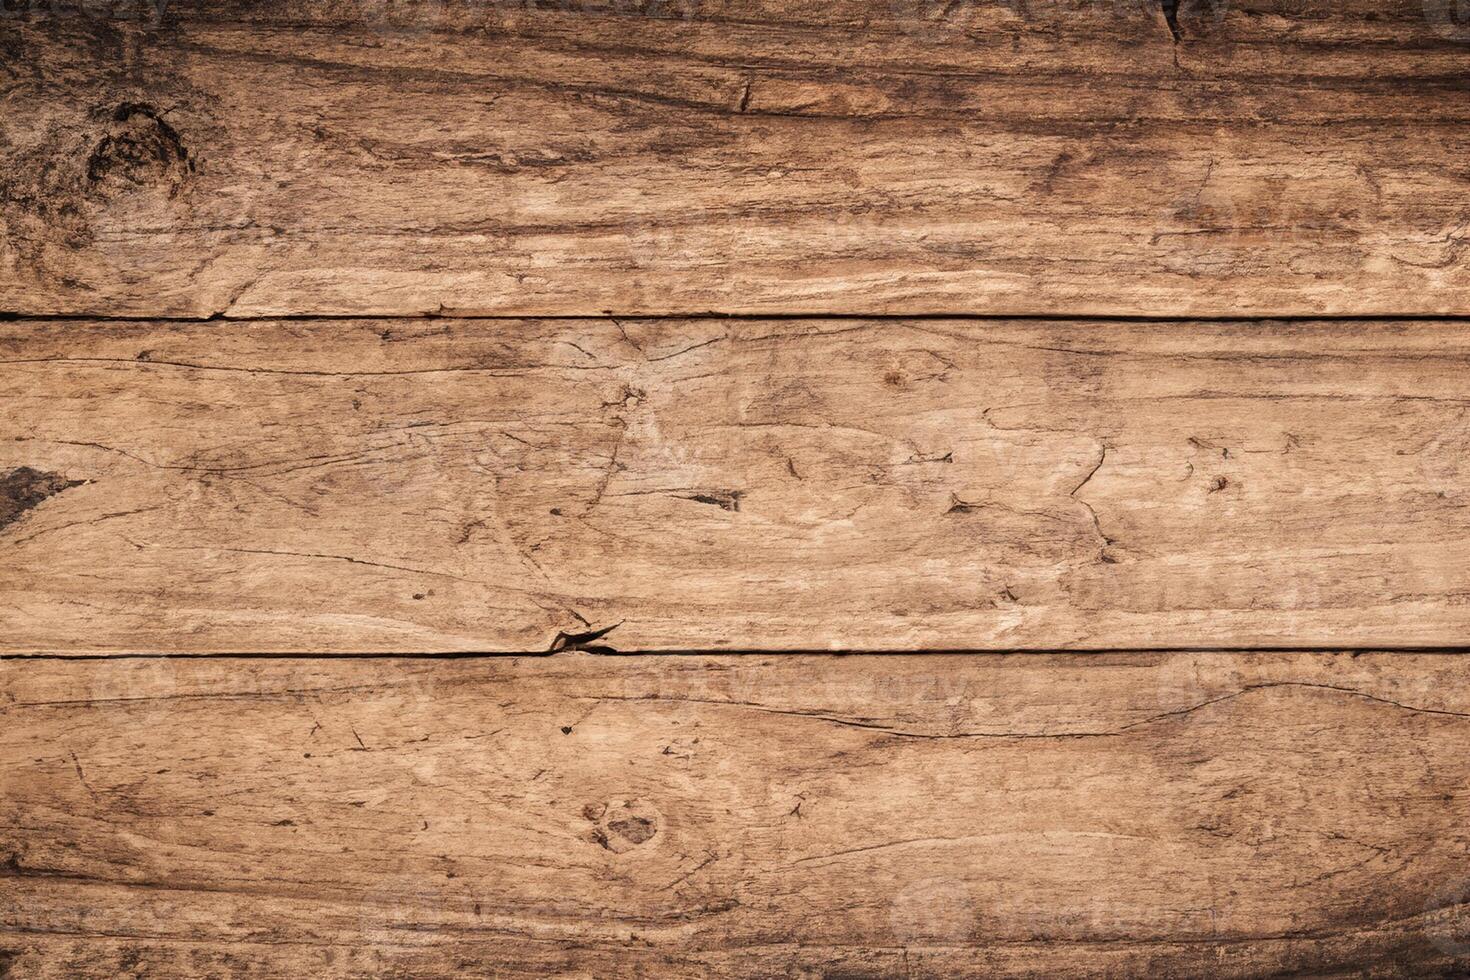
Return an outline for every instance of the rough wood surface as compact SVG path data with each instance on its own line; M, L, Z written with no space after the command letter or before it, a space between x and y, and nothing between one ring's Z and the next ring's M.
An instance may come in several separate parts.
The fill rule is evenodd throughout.
M1470 517L1463 466L1470 440L1470 326L1380 322L1212 323L669 320L172 323L18 322L0 325L0 648L13 652L546 650L556 634L623 624L605 639L618 649L953 649L1459 645L1470 632Z
M1470 30L1452 0L1241 0L1218 4L1047 0L1020 2L697 0L527 3L65 2L5 0L0 28L0 311L109 315L416 314L447 309L511 314L949 312L1162 315L1464 313L1470 305L1467 223L1470 192Z
M0 663L0 958L17 978L398 976L719 977L1462 976L1469 963L1466 805L1470 773L1470 659L1442 655L1249 655L605 658L578 654L515 660L156 660Z

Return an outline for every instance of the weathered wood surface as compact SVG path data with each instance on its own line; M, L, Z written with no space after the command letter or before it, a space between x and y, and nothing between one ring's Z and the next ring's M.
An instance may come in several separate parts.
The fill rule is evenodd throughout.
M954 649L1460 645L1470 631L1470 520L1464 468L1470 441L1470 326L1375 322L1224 324L674 320L165 323L16 322L0 325L0 648L13 652L546 650L556 633L622 624L606 641L619 649Z
M1470 659L1448 655L1249 655L604 658L580 654L513 660L145 660L0 663L0 957L14 977L215 976L618 976L813 977L1463 975L1466 960Z
M7 0L0 29L0 311L110 315L413 314L446 310L511 314L947 312L1163 315L1464 313L1470 306L1466 197L1470 197L1470 25L1458 23L1454 0L1241 0L1180 5L1175 40L1160 3L694 0L659 3L165 3L163 17L129 21L154 5L86 2L93 16L51 12L38 0Z

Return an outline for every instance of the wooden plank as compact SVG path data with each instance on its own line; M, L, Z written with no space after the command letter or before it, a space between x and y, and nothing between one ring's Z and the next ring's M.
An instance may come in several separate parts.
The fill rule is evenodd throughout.
M155 3L47 3L17 0L0 17L0 311L138 315L413 314L449 310L505 314L937 312L1162 315L1455 314L1470 309L1467 255L1470 35L1447 0L1273 0L1181 5L1175 38L1159 3L1078 1L935 4L922 0L670 0L666 3L331 2L163 3L163 17L127 20Z
M1470 519L1463 465L1470 439L1470 326L1465 323L1141 323L699 319L695 320L454 320L221 323L16 322L0 324L0 473L8 506L0 533L0 648L12 652L249 651L545 651L557 634L622 624L605 641L621 649L1158 648L1275 645L1459 645L1470 632Z
M711 977L1458 976L1466 967L1470 658L1429 655L1282 654L602 658L581 654L513 660L144 660L0 663L0 952L16 977L213 976L706 976Z
M622 650L1098 648L1460 645L1470 631L1470 519L1463 464L1470 441L1470 325L1375 322L1207 324L920 320L310 321L235 324L24 321L0 325L0 470L7 507L0 535L0 648L10 652L547 650L556 634L620 625L605 641Z

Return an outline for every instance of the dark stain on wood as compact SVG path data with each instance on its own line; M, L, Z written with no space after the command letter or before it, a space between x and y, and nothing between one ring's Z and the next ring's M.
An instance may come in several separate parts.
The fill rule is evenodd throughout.
M47 499L68 489L81 485L87 481L66 479L58 474L40 471L27 466L23 466L12 470L0 477L0 530L19 520L24 513L38 506Z

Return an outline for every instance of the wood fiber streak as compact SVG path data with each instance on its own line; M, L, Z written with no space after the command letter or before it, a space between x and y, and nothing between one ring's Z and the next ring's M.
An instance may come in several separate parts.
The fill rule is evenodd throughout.
M579 653L518 660L154 660L0 663L0 959L15 977L80 979L135 975L298 977L398 976L723 977L1464 976L1467 950L1466 787L1470 777L1470 660L1448 655L1265 654L850 657L595 657Z
M617 626L602 642L621 650L879 650L1461 645L1470 630L1470 517L1464 467L1470 445L1470 326L1383 322L1120 323L935 320L616 320L149 323L21 321L0 326L0 648L11 652L546 651L556 635Z
M45 12L76 5L6 0L0 29L0 312L191 317L307 314L940 313L1177 315L1455 314L1470 308L1466 194L1470 189L1470 26L1456 21L1453 0L1258 0L1173 4L1079 0L942 4L917 1L672 0L655 4L422 2L195 2L90 4L93 16ZM1178 5L1175 37L1162 9Z

